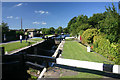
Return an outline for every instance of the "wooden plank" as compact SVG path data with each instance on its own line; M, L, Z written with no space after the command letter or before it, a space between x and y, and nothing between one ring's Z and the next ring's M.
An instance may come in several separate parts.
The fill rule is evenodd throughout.
M42 67L42 70L45 66L40 65L30 62L26 61L28 62L25 62L26 66L30 67L34 69L40 70Z
M4 55L5 53L5 48L4 47L0 47L0 55Z
M50 62L56 62L56 58L47 56L35 55L27 54L26 57L27 60L31 60L35 61L39 60L37 61L42 60L45 61L43 60Z
M24 56L22 55L24 54L12 54L10 55L4 55L3 54L2 59L3 64L5 62L18 61L22 61Z

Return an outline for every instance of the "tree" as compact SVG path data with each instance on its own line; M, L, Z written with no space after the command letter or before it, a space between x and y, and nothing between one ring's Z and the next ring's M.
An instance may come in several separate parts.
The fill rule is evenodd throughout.
M22 31L16 31L16 35L20 36L18 35L24 35L24 31L20 32Z
M59 34L59 30L57 29L55 29L55 34Z
M87 23L83 24L77 28L77 30L78 34L81 30L85 30L84 31L89 28L91 28L91 25L87 24L89 23L86 24Z
M99 30L98 22L104 19L105 19L106 15L105 15L101 13L96 13L98 14L93 14L93 16L88 19L88 22L90 26L91 24L93 28L98 28Z
M70 29L71 25L72 24L76 22L77 17L75 17L71 19L68 24L67 28Z
M69 32L70 33L74 35L78 35L76 34L80 31L76 29L82 25L82 24L86 24L88 22L88 18L85 14L85 17L84 15L80 15L80 16L72 18L69 22L67 28Z
M69 32L67 28L64 28L63 30L63 34L64 32L65 34Z
M4 34L8 32L9 31L9 27L7 23L2 22L2 24L0 26L2 29L2 34Z
M48 29L50 30L50 34L54 34L55 32L55 28L51 27Z
M99 20L100 31L108 35L107 36L106 38L110 40L110 42L117 42L120 37L119 34L120 34L119 21L120 23L119 19L119 15L116 10L113 4L112 3L112 8L110 7L106 8L107 12L107 16L104 20L100 21Z
M58 32L60 35L63 31L63 30L61 26L59 26L58 28Z

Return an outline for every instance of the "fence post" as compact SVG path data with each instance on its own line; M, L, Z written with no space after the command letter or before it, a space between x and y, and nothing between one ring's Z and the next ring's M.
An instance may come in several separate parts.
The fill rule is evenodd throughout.
M3 56L5 54L5 50L4 47L0 47L0 51Z

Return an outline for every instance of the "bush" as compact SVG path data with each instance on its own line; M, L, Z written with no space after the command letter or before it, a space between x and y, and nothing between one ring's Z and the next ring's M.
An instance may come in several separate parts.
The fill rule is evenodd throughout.
M80 30L79 33L81 36L83 34L84 30Z
M104 37L100 35L98 36L94 36L93 42L94 40L93 45L93 50L98 53L102 55L112 61L116 63L116 64L120 64L120 44L118 44L112 43L111 45L109 40L104 38Z
M114 57L113 61L117 64L120 64L120 44L119 43L115 44L117 43L112 43L111 46L112 47L111 52L112 53Z
M89 44L93 43L93 41L94 35L95 37L98 33L97 29L87 29L87 30L83 32L82 37L82 43L85 44Z
M24 35L24 34L23 30L22 32L20 31L16 31L16 35Z

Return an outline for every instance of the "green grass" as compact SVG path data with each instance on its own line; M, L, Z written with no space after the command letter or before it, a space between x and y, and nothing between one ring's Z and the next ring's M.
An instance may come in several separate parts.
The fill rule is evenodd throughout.
M34 41L38 42L36 41L41 41L45 39L35 38L34 39L30 39L30 40Z
M94 53L95 52L87 52L87 48L81 44L75 41L66 41L64 47L63 54L62 55L64 58L71 59L79 60L86 61L98 62L102 62L107 61L105 58L99 55Z
M75 39L65 39L65 41L73 41Z
M93 52L87 52L87 51L86 47L79 43L75 41L66 41L64 45L63 53L62 56L67 59L71 59L84 61L99 62L104 63L102 62L107 61L105 58ZM63 76L60 78L102 78L103 76L98 75L90 73L83 72L79 72L78 75L70 76Z
M97 74L85 73L85 72L79 72L78 75L74 75L74 76L64 76L60 78L87 78L85 80L89 80L89 78L102 78L102 76L99 75L96 75ZM95 79L95 80L99 80L99 79ZM87 79L88 78L88 79ZM82 80L82 79L81 79Z
M29 45L30 44L26 43L25 39L24 41L21 42L23 43L17 42L11 43L0 45L0 46L5 47L5 51L9 52L14 50L19 49L25 47ZM36 42L31 42L31 44L34 44Z
M0 45L0 47L5 47L5 52L8 51L6 52L14 51L14 50L22 48L28 46L29 45L28 42L27 44L25 40L23 40L22 43L18 42L15 42L6 44ZM36 43L38 41L42 41L44 39L34 38L36 39L31 39L27 41L30 42L30 44L32 44Z
M50 35L46 35L44 36L49 36L47 37L54 35L52 34Z

